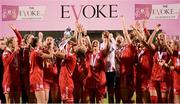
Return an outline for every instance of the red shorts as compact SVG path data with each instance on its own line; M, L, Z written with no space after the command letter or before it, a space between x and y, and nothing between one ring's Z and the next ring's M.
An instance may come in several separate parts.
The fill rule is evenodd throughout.
M149 89L149 80L142 80L141 86L141 90L144 91L150 90Z
M53 82L53 83L46 81L44 81L43 86L44 84L44 89L56 88L55 89L57 88L58 90L59 86L58 84Z
M44 90L44 85L42 84L34 84L30 85L30 91L33 92L37 91Z
M173 80L172 84L173 82L174 94L179 95L180 93L180 73L176 72L174 72L173 75Z
M150 81L149 87L151 91L152 90L153 90L157 88L159 84L161 92L167 92L168 90L168 82L164 81Z
M12 92L19 92L20 94L21 90L20 86L10 85L12 86L6 85L4 85L3 88L4 94Z

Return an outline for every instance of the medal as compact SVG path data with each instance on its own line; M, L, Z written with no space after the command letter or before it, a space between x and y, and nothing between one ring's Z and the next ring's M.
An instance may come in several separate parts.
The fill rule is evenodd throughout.
M144 50L140 50L142 51L138 54L138 59L140 62L140 57L143 53L144 55Z
M158 60L161 61L163 56L163 52L158 51Z
M91 58L91 65L94 71L96 69L94 68L95 66L98 55L98 53L96 53L95 58L92 53Z

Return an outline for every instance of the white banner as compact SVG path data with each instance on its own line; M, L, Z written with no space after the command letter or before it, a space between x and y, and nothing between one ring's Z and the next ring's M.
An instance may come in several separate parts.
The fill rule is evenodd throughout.
M166 4L162 5L152 5L152 9L150 19L177 19L179 14L180 6L180 4Z
M19 14L17 18L17 20L30 19L36 19L43 20L45 12L45 6L20 6L19 9Z
M6 5L2 5L2 19L3 21L16 20L25 20L29 19L38 20L43 20L44 18L46 7L44 6L16 6Z
M180 4L163 4L159 5L149 4L135 4L135 18L136 20L151 19L178 19L178 17L180 9Z

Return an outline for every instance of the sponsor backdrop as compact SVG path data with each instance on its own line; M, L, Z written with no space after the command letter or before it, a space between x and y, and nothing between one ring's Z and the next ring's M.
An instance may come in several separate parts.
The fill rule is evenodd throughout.
M47 7L43 6L18 6L12 5L14 6L6 5L2 5L2 21L6 21L17 20L25 20L32 19L43 20L45 12L45 8Z
M177 36L180 35L180 17L179 13L180 9L180 0L0 0L0 37L9 36L13 36L14 34L8 27L9 24L14 24L19 30L24 31L62 31L69 26L74 30L74 25L77 20L84 25L87 30L121 30L120 16L122 15L125 17L128 28L132 23L135 23L135 20L139 20L148 19L148 23L147 27L152 30L154 26L157 22L158 23L162 24L162 28L167 34L172 36L175 35Z
M151 19L168 19L166 20L171 19L178 19L179 12L180 8L180 3L178 4L163 4L159 5L145 4L135 4L135 18L136 20Z

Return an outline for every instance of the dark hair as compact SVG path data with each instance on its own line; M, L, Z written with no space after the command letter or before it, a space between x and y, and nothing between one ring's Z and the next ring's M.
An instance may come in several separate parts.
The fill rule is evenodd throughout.
M81 49L79 49L76 51L76 55L78 58L82 57L80 58L85 58L85 50Z
M24 41L27 45L27 41L30 35L31 34L25 34L24 37Z
M103 31L102 35L103 34L105 38L109 38L109 31L105 30L106 31Z
M80 58L85 58L86 50L87 49L83 46L76 46L76 51L75 52L77 57L79 58L82 57Z
M36 37L35 36L32 40L32 42L30 43L33 48L35 48L36 47L38 42L38 38Z

